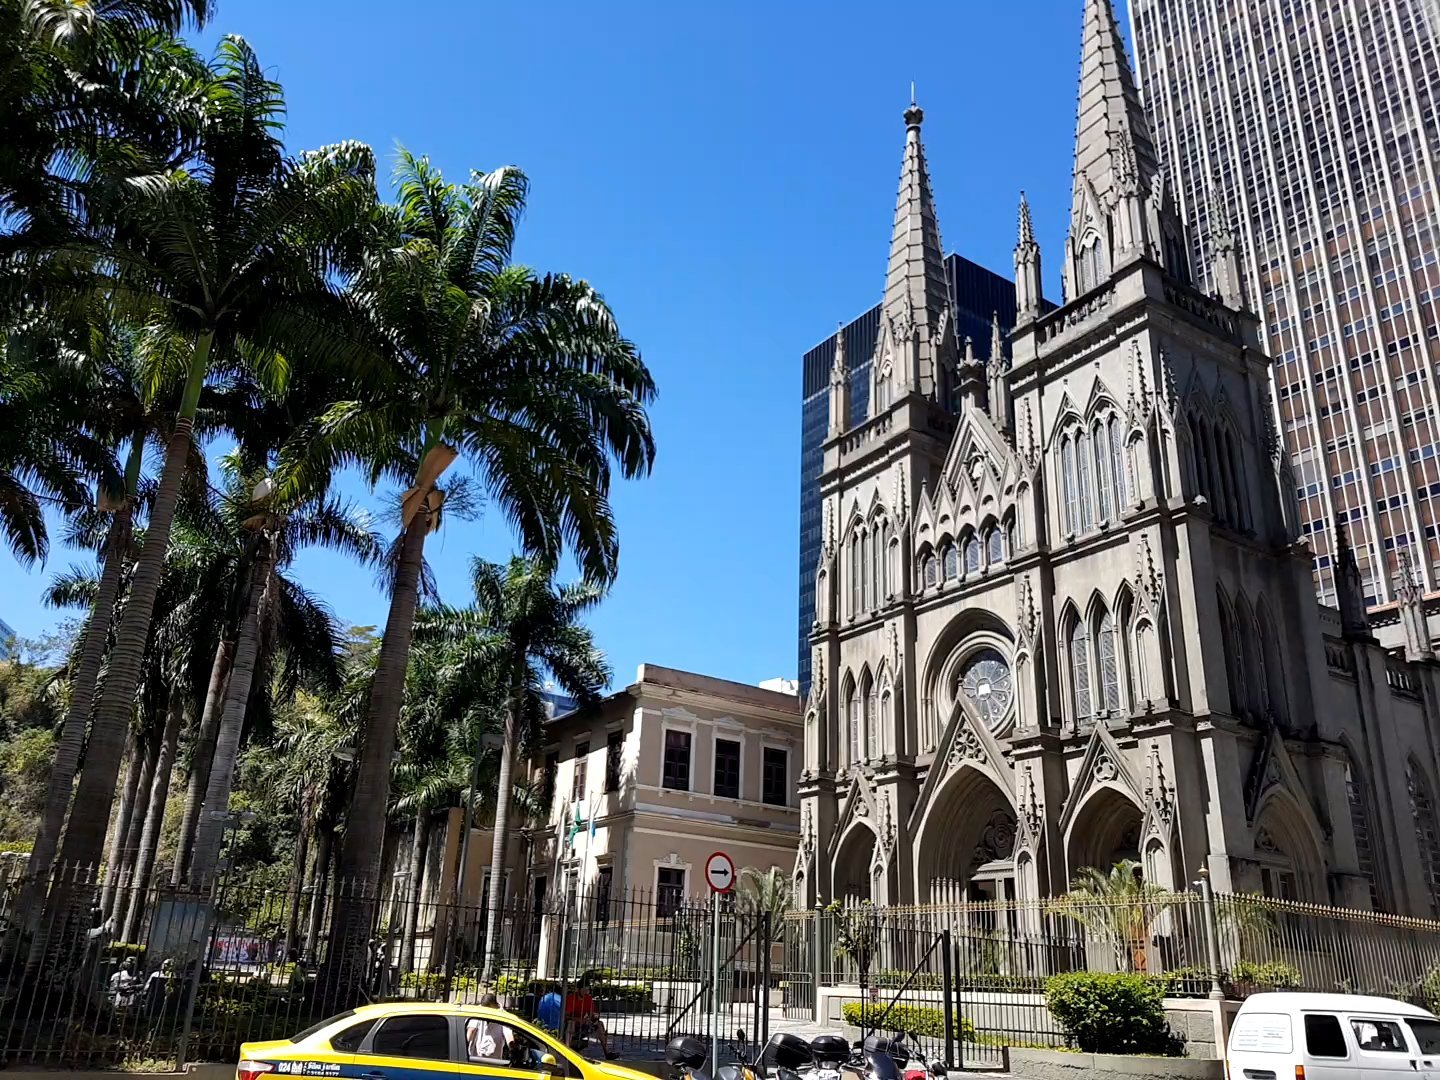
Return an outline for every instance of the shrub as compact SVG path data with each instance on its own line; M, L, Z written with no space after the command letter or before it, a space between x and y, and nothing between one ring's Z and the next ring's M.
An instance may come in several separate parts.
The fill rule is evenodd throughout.
M1279 961L1259 963L1239 959L1234 965L1231 972L1231 981L1241 983L1246 983L1265 988L1280 990L1297 988L1300 984L1300 972L1290 965Z
M1164 984L1161 979L1138 974L1118 973L1074 972L1049 977L1046 982L1045 993L1048 1008L1082 1052L1179 1056L1183 1048L1168 1029L1163 1009Z
M878 1028L882 1023L885 1031L900 1031L908 1035L941 1038L945 1037L944 1012L939 1007L899 1004L892 1006L886 1016L886 1004L875 1002L863 1003L853 1002L842 1005L842 1016L845 1022L853 1026L866 1029ZM970 1019L960 1018L955 1027L956 1036L965 1041L976 1042L976 1031Z
M438 994L447 991L446 978L443 972L429 972L411 971L402 975L399 984L401 990L415 990L425 994ZM475 990L478 984L474 978L465 976L457 976L450 980L448 988L449 992L467 993Z
M532 986L533 981L528 974L520 973L501 973L494 981L492 988L497 995L517 995L526 993Z

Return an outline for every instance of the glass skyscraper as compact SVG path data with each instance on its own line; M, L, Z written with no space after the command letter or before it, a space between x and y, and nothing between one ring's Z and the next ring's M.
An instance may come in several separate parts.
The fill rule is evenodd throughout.
M814 580L823 538L819 482L828 418L829 379L835 353L834 333L803 355L802 439L800 488L799 599L797 655L801 697L808 693L811 673L810 632L814 617ZM978 354L986 357L990 348L993 317L998 314L1001 326L1008 335L1015 318L1014 282L953 253L945 259L957 340L972 339ZM871 361L879 331L883 303L878 304L842 328L850 372L852 426L862 424L867 414Z
M1260 315L1274 362L1274 396L1294 468L1304 530L1314 551L1317 590L1324 601L1335 603L1336 521L1343 524L1357 558L1368 604L1386 603L1392 596L1403 549L1427 592L1440 588L1440 435L1435 363L1440 354L1440 219L1440 132L1435 115L1440 73L1434 0L1128 0L1142 96L1195 248L1193 264L1205 279L1211 217L1223 212L1241 235L1248 305Z

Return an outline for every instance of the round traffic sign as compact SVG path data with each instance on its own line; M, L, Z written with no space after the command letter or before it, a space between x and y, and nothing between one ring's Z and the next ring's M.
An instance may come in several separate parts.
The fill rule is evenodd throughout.
M708 886L714 892L729 892L734 888L735 870L734 863L728 855L723 852L716 852L707 859L705 866L705 875Z

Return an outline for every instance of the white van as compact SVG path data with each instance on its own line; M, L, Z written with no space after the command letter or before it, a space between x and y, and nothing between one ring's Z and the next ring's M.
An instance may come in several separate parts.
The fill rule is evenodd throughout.
M1232 1024L1227 1049L1228 1080L1440 1080L1440 1019L1420 1008L1387 998L1342 994L1269 992L1251 995L1242 1004Z

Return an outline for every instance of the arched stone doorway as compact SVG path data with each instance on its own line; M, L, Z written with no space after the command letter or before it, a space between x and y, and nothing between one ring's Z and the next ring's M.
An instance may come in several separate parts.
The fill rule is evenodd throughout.
M1252 883L1264 895L1283 900L1324 901L1324 863L1317 844L1300 808L1288 794L1277 791L1268 798L1257 812L1253 844L1258 880Z
M1143 814L1135 802L1114 787L1104 786L1093 791L1070 824L1067 836L1067 869L1072 881L1080 869L1090 866L1105 874L1123 859L1140 861L1139 843Z
M917 899L924 904L1015 899L1014 863L1016 824L1014 808L1005 792L984 772L971 766L962 766L943 781L918 831L916 866Z
M876 845L875 834L868 824L857 821L851 825L842 838L836 856L833 874L833 898L848 904L854 904L872 899L871 867Z

